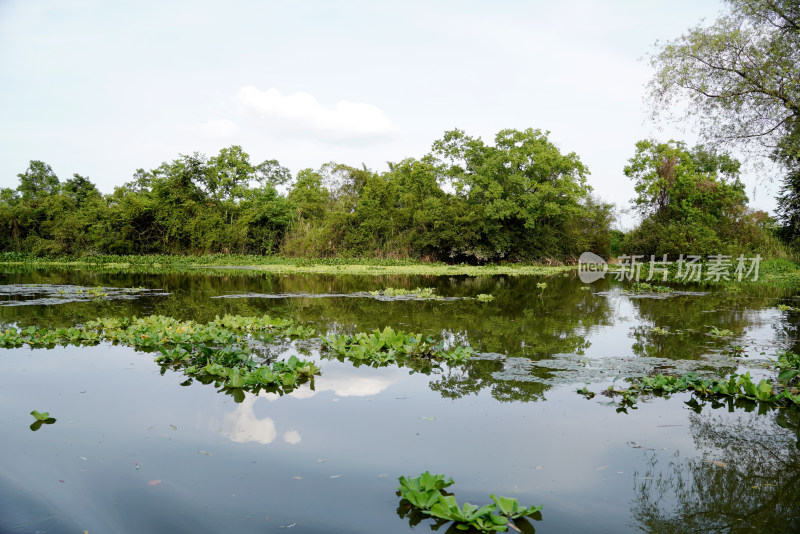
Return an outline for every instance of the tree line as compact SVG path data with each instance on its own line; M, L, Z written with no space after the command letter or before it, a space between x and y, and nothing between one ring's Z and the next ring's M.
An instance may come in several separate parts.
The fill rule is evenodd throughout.
M201 154L183 155L152 170L138 169L130 181L103 196L89 178L76 174L62 182L45 162L33 161L19 177L19 187L0 190L0 250L39 255L241 253L299 256L404 257L462 262L566 260L588 249L609 255L609 228L613 218L612 206L595 200L586 181L588 170L575 153L564 154L538 129L499 131L491 146L458 130L446 132L425 157L394 162L385 173L330 162L317 170L303 169L295 176L273 159L255 165L239 145L225 148L211 158Z
M586 180L589 171L575 153L564 154L538 129L499 131L492 146L459 130L447 131L425 156L389 164L389 170L382 173L330 162L317 170L303 169L295 176L273 159L255 165L239 145L221 149L217 156L183 155L152 170L137 169L132 180L104 196L88 178L77 174L62 182L45 162L31 161L15 189L0 189L0 252L22 252L38 256L230 253L308 257L392 257L475 263L506 261L570 261L588 249L606 257L621 253L652 255L761 253L767 257L781 254L775 221L766 214L749 210L737 160L704 146L690 148L681 142L640 141L623 172L634 181L637 196L633 202L643 221L626 235L611 229L615 206L596 200Z

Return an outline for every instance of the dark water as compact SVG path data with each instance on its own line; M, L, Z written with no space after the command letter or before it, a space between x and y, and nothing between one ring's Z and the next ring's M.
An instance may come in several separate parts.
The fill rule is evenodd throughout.
M692 288L702 294L649 298L623 293L613 280L585 286L573 276L541 278L373 277L212 274L158 275L39 272L0 273L0 325L72 326L100 316L161 314L204 322L225 313L290 317L325 331L352 332L391 327L432 335L454 344L468 344L482 353L479 360L425 374L394 366L375 368L321 358L322 376L287 396L248 394L242 402L172 371L163 372L149 354L118 346L0 349L0 532L387 532L430 531L431 520L415 523L396 495L397 477L429 471L453 477L456 498L486 505L490 492L518 498L525 505L544 505L541 518L520 526L527 532L795 532L800 514L800 417L794 410L767 410L752 406L688 406L689 395L653 399L621 414L600 395L589 401L574 392L586 383L594 392L625 377L664 371L728 372L749 369L754 376L772 376L767 364L778 349L796 350L798 313L778 310L778 304L800 305L791 294L763 288L732 291ZM366 292L387 287L432 287L447 300L380 300ZM30 410L49 411L57 422L32 432ZM314 342L288 348L320 360ZM487 304L467 299L482 293L496 296ZM713 327L730 335L710 336Z

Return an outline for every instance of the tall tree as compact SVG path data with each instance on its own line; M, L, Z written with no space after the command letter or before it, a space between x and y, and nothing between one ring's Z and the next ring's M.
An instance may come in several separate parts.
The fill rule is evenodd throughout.
M21 194L24 199L35 199L51 195L58 193L60 185L59 179L55 174L50 166L42 161L36 160L31 160L28 169L23 173L17 175L20 181L20 183L17 189Z
M580 214L591 189L586 182L588 171L575 153L562 154L542 131L531 129L523 130L501 130L495 137L495 146L485 144L480 138L473 138L458 130L447 132L442 139L434 143L432 156L437 160L441 178L450 183L466 205L465 218L461 219L463 241L456 244L456 252L477 260L516 259L538 259L577 255L583 252L570 249L571 242L564 235L565 225L569 219Z
M707 140L740 147L751 153L770 158L786 171L779 199L778 215L782 220L786 234L795 240L800 238L800 215L796 210L800 204L800 180L796 179L800 171L800 3L796 0L725 0L730 10L709 26L697 26L676 40L664 44L651 61L657 72L649 85L655 116L672 112L676 100L688 101L685 114L699 125L702 136Z
M641 225L629 234L623 246L624 252L640 254L718 254L750 251L770 241L762 226L762 216L748 210L744 186L739 178L740 163L726 154L701 146L690 149L682 142L670 141L662 144L651 139L637 142L636 151L623 172L633 180L637 196L633 201L634 206L643 217Z
M766 150L761 153L775 157L777 148L782 147L784 154L795 158L800 157L800 4L795 0L726 0L730 10L710 26L697 26L679 38L663 45L659 53L651 59L657 73L650 83L650 94L653 99L654 110L671 112L675 99L688 100L687 114L698 122L706 139L741 144Z

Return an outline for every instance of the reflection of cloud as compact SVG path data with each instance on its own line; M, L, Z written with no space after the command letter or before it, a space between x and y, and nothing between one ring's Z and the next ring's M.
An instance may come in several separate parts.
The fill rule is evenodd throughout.
M285 433L283 437L284 441L290 444L294 445L300 443L301 439L301 435L296 430L292 430Z
M262 419L256 418L253 409L255 401L259 398L249 394L242 403L238 404L235 410L231 413L225 415L221 433L235 442L241 443L250 442L256 442L264 444L269 444L276 438L277 433L274 421L269 417Z
M325 379L322 377L318 378L317 390L320 391L332 390L336 395L344 397L359 397L375 395L385 390L396 380L388 377L358 377L347 376L343 377L332 377Z
M290 397L301 399L313 397L317 392L309 387L300 387L289 394Z
M357 377L350 375L336 375L326 374L315 378L315 389L313 390L306 386L301 387L286 395L298 399L310 398L320 392L331 391L336 395L342 397L364 397L378 394L384 391L393 383L400 379L400 377L377 376L373 377ZM281 396L275 393L262 393L259 394L270 401L278 400Z

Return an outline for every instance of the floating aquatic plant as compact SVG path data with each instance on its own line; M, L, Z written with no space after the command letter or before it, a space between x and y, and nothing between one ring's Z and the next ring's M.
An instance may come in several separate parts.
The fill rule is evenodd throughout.
M628 288L623 290L623 292L640 293L669 293L675 291L670 287L666 286L656 285L650 284L646 282L635 282Z
M369 294L375 296L381 296L392 297L405 296L414 297L420 299L442 299L442 297L436 294L435 288L422 288L418 287L410 290L399 288L394 288L388 287L382 290L370 291Z
M0 333L0 347L18 347L26 344L32 347L47 347L59 344L90 345L108 341L141 349L158 351L160 355L155 360L164 365L170 365L190 376L203 380L208 379L225 388L255 389L269 387L282 391L293 387L319 373L319 368L311 362L301 360L294 356L285 361L264 362L262 358L255 358L247 343L253 340L272 341L277 336L300 338L308 338L316 334L314 330L287 319L272 318L268 316L248 317L226 315L206 324L178 320L170 317L158 316L123 318L99 318L77 327L48 330L33 326L20 330L12 328Z
M474 529L480 532L506 532L509 526L513 526L515 530L520 530L513 524L514 520L537 513L541 510L542 506L525 507L520 505L517 499L491 495L493 503L479 507L467 502L460 506L454 495L444 493L443 490L453 484L453 479L446 479L440 474L433 475L426 471L417 477L407 478L402 475L399 479L400 485L396 491L411 506L432 517L446 522L453 521L458 530Z
M707 334L713 337L730 337L734 335L732 331L728 329L718 329L715 325Z
M426 338L421 334L408 334L400 330L396 331L388 326L382 331L376 329L371 333L359 333L352 336L348 335L330 335L322 339L324 345L329 351L353 360L366 360L380 365L393 362L399 358L425 358L433 360L443 360L453 363L460 363L466 361L474 355L474 351L469 347L463 347L459 346L451 349L446 349L431 338Z
M49 419L51 419L49 412L39 412L35 410L34 410L29 413L38 421L45 421Z
M50 416L49 412L39 412L34 410L29 413L34 417L35 421L30 425L30 429L34 431L38 430L42 425L47 424L47 425L55 423L56 419Z
M728 398L755 401L781 406L800 405L800 392L791 383L800 375L800 362L785 360L786 367L782 367L778 379L782 389L776 391L768 379L762 379L756 384L748 372L740 375L735 372L726 378L716 379L703 378L694 373L689 373L679 377L659 374L654 377L643 377L636 379L630 379L631 385L627 388L616 388L612 386L601 393L611 397L619 397L621 408L633 407L640 395L648 393L668 394L687 391L704 398ZM595 395L584 387L577 392L591 399Z

